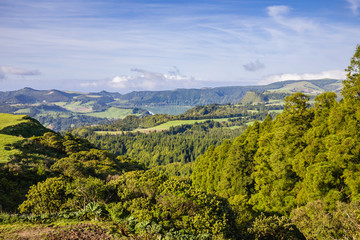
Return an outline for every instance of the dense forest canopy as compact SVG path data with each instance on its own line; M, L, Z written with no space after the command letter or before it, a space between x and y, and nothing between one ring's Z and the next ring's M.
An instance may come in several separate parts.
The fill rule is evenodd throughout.
M273 120L269 118L248 128L245 133L237 138L232 142L226 142L215 148L211 148L202 156L196 160L192 178L194 186L207 192L227 198L234 208L239 213L238 220L240 224L252 219L253 214L261 212L272 215L277 214L289 217L308 239L358 238L360 228L359 215L350 214L345 220L343 211L358 211L360 196L360 151L359 147L360 133L360 104L359 100L360 78L359 72L360 60L360 46L358 46L350 65L346 70L347 76L341 93L343 98L340 102L336 101L336 94L331 92L324 93L316 97L314 107L309 107L309 97L301 93L296 93L285 98L285 103L284 111Z
M98 147L118 155L125 155L149 167L163 166L160 168L171 174L180 175L189 175L192 170L192 164L186 164L194 162L197 157L202 154L212 145L216 146L222 143L226 139L233 139L239 135L246 129L247 123L257 120L262 121L269 113L270 109L283 108L281 105L271 106L270 107L263 104L250 105L216 104L198 106L193 108L180 115L173 116L165 114L160 114L143 117L138 117L131 115L123 119L115 121L109 124L96 126L73 129L72 134L85 138ZM164 123L169 123L172 122L179 123L182 125L172 126L165 130L157 131L146 130ZM196 122L189 123L185 120L193 120ZM177 169L172 169L169 164L171 164ZM271 116L277 113L272 111Z

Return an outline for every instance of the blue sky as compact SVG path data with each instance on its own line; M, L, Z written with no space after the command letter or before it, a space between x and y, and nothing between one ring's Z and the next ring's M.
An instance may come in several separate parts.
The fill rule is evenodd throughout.
M221 86L266 84L274 81L328 78L344 79L344 70L360 41L360 0L297 1L293 0L282 1L248 0L169 1L135 0L130 1L114 0L76 0L72 1L18 0L0 0L0 91L19 89L25 87L40 89L54 89L84 91L95 91L106 90L124 93L136 90L162 90L180 88L195 88Z

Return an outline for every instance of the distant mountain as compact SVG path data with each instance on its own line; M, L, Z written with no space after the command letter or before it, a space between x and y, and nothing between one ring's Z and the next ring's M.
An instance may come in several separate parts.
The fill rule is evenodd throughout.
M266 85L244 86L217 87L213 88L193 89L180 89L164 91L136 91L125 94L116 93L104 91L92 93L72 93L56 90L37 90L30 88L26 88L15 91L4 92L0 92L0 102L11 104L24 104L42 102L62 102L75 101L87 102L94 101L104 104L128 106L163 105L179 105L190 106L211 104L216 103L220 104L229 103L236 103L243 98L248 91L256 91L261 93L269 90L274 91L295 92L299 91L304 93L316 95L324 91L339 91L341 87L341 81L333 79L323 79L321 80L310 80L288 81L277 82Z
M70 94L62 91L56 90L37 90L30 88L22 88L24 89L16 90L17 91L0 92L0 102L3 103L20 104L24 104L40 102L52 102L69 101L75 96L74 94Z
M313 96L325 91L333 91L338 92L341 88L341 81L333 79L322 79L324 80L290 81L278 82L266 85L246 86L237 86L195 89L180 89L165 91L136 91L125 94L103 91L99 92L85 93L74 92L55 90L37 90L30 88L25 88L14 91L0 92L0 112L4 113L21 114L27 114L37 119L44 125L58 131L65 130L71 127L78 127L84 125L103 123L112 119L119 119L131 114L139 116L154 113L181 114L192 107L202 105L217 104L238 103L243 99L244 104L262 101L267 99L272 100L281 100L286 96L294 92L302 92Z

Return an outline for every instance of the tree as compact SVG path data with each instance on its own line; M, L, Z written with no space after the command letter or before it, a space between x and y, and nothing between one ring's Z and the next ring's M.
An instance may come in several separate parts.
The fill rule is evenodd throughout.
M47 213L49 214L57 212L61 210L66 200L66 187L67 183L63 177L56 177L52 178L48 178L45 182L40 182L36 185L31 186L29 191L26 196L27 198L19 207L20 213L28 213L28 212L36 214Z
M86 205L92 202L104 202L108 199L112 197L111 191L108 190L112 187L106 185L103 181L97 178L91 177L86 178L81 178L75 179L72 183L68 185L66 193L70 196L66 205L73 208L81 209L85 210ZM114 194L115 196L115 191Z
M283 240L287 239L291 240L301 240L306 238L302 234L291 221L290 219L284 216L281 217L276 215L267 217L261 212L261 215L255 219L252 226L249 230L249 232L255 235L255 239L257 240L261 239L266 240Z
M139 224L147 224L154 222L162 227L166 231L176 231L192 235L207 234L214 236L228 235L232 234L233 228L233 214L226 200L205 193L195 189L188 180L177 177L169 177L152 169L147 171L135 171L125 173L110 183L117 187L118 195L120 202L114 206L116 210L110 210L111 214L117 218L120 216L124 217L130 215L137 220Z
M350 65L345 70L347 73L347 79L343 81L343 88L341 92L343 96L345 101L350 104L355 102L359 102L360 100L360 73L359 75L360 67L360 45L357 45L357 47L355 53L352 58L350 62Z

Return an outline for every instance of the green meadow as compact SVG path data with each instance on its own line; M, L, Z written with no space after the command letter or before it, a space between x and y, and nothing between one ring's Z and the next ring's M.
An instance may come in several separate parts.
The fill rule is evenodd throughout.
M21 152L19 150L15 150L10 148L9 145L13 144L24 139L25 138L10 135L2 134L0 134L0 163L5 162L7 162L10 158L10 156ZM13 126L27 121L29 121L25 119L23 119L24 115L14 115L2 113L0 113L0 131L7 127Z
M3 113L0 113L0 131L6 127L11 126L24 122L29 121L25 119L24 118L25 115L15 115Z
M124 109L113 107L111 107L106 110L102 112L96 112L88 113L84 114L84 115L96 117L103 118L117 119L126 117L127 116L133 114L133 109Z
M12 149L8 146L24 139L20 137L2 134L0 134L0 163L7 162L9 159L10 161L10 156L21 153L19 150L13 149Z
M168 130L172 127L174 127L184 125L189 125L197 123L201 123L210 120L212 120L216 122L224 122L228 120L230 118L221 118L217 119L211 119L191 120L179 120L169 121L165 123L149 128L139 128L129 132L140 132L147 133L157 131L163 131ZM113 135L122 134L130 131L96 131L97 134L102 134L100 135L109 134Z
M199 123L211 120L218 122L223 122L228 120L230 118L220 118L218 119L210 119L192 120L179 120L169 121L167 122L154 127L145 129L147 131L161 131L170 129L170 127L174 127L184 125L190 124L194 124L197 122ZM143 129L137 129L134 131L140 131Z

